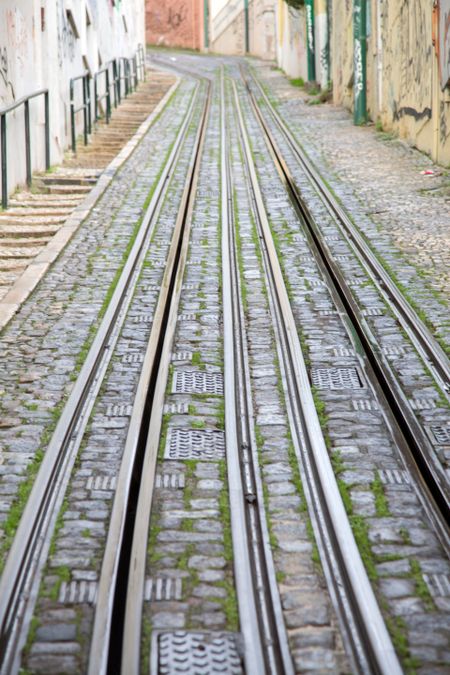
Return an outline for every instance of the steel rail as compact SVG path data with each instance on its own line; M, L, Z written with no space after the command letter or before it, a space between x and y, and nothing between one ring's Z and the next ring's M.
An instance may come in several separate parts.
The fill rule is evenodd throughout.
M83 435L98 392L107 369L127 311L145 254L153 232L155 221L189 127L189 123L192 118L198 94L198 87L191 98L186 116L178 132L167 162L162 172L111 300L86 359L58 422L35 480L5 564L0 584L0 673L7 675L16 664L26 636L27 624L31 617L38 590L39 577L48 553L51 536Z
M250 73L253 80L264 100L274 121L279 128L299 162L307 177L330 214L337 224L347 242L361 260L380 293L390 305L401 324L430 370L445 397L450 401L450 362L447 356L433 335L404 296L399 290L390 276L378 260L359 230L352 222L347 213L325 183L319 173L286 125L268 97L262 86L253 73ZM251 91L247 80L244 75L244 81L254 100L254 95Z
M221 77L222 116L221 123L222 258L222 276L224 332L225 418L228 475L235 572L241 630L244 636L246 672L250 675L264 673L283 673L290 675L294 673L277 585L268 532L256 443L248 353L236 243L236 223L234 217L230 162L225 114L225 92L222 70Z
M189 241L192 213L211 100L211 88L208 83L201 120L197 132L187 178L177 217L170 255L167 264L139 384L136 408L146 412L144 418L133 409L132 420L127 438L125 451L118 482L117 498L115 499L102 570L89 667L89 674L96 675L117 669L117 663L121 661L121 673L140 673L141 628L147 551L147 536L150 522L160 434L163 414L164 398L170 362L171 347L176 326L177 314ZM135 491L135 515L130 521L127 515L133 496L132 479L139 481ZM111 626L114 616L123 627L111 642ZM121 568L126 579L118 593L120 573Z
M369 377L382 404L381 409L385 415L394 437L401 451L403 460L414 480L419 498L433 525L437 535L446 551L450 553L450 486L444 469L422 425L412 409L406 396L388 361L382 353L376 339L363 316L356 300L311 214L302 200L295 182L258 106L253 94L247 86L254 112L267 139L280 176L285 184L294 207L305 227L306 234L317 261L335 297L339 299L349 316L367 357L372 373Z
M327 572L327 581L332 583L330 594L334 602L344 635L345 642L351 649L350 656L356 670L361 673L373 672L385 675L399 675L402 671L358 550L342 501L328 454L316 410L294 318L273 239L258 180L236 87L233 82L242 140L260 232L260 236L271 296L275 307L280 341L283 347L280 351L285 374L290 379L286 397L293 419L293 435L297 440L297 453L301 473L308 488L305 492L317 497L308 504L316 537Z

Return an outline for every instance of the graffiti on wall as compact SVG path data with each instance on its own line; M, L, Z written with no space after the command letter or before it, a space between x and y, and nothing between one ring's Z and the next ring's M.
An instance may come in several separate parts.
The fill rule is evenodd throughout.
M439 11L439 60L441 84L441 88L444 89L450 82L450 0L440 0Z
M175 9L171 6L169 9L167 22L170 27L171 28L176 30L186 19L188 14L188 9L185 3L183 3Z
M1 99L8 100L10 96L14 102L15 99L15 95L13 83L10 79L9 72L8 53L6 47L2 48L0 46L0 83L3 83L5 91L5 94L0 96Z
M59 1L58 6L57 34L58 46L58 63L61 68L65 60L73 61L75 57L75 48L76 38L68 20L64 5L64 2Z

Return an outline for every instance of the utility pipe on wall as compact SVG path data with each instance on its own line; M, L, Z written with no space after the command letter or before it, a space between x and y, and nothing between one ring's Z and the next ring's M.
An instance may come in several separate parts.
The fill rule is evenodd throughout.
M207 49L209 48L209 0L204 0L204 48Z
M366 85L366 46L367 42L366 27L367 13L366 0L354 0L354 12L353 16L354 36L354 123L358 125L363 124L367 122Z
M245 27L244 25L245 31L245 53L249 53L249 9L248 0L244 0L244 17Z
M314 0L306 0L306 17L307 39L307 57L308 77L308 81L316 81L315 56L315 49L314 26Z

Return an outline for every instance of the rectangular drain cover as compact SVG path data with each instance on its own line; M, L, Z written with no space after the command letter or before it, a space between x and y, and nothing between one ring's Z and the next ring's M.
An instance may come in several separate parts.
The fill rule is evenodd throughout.
M162 474L156 474L155 486L156 488L175 489L183 489L185 486L185 478L184 474L170 473L166 473Z
M385 485L409 485L409 475L407 471L400 470L394 469L387 469L385 470L379 470L379 474L381 482Z
M148 578L145 580L144 591L144 601L162 601L181 600L182 596L182 582L181 578L171 579L173 578L158 577L154 578Z
M363 384L356 367L350 368L311 368L311 376L312 384L319 389L337 390L348 389L358 389L363 387Z
M434 573L436 574L423 574L423 578L430 592L433 597L450 597L450 575L446 574Z
M80 581L62 582L61 585L59 595L59 602L65 604L81 604L85 603L90 604L95 604L97 597L97 593L98 581L88 581L82 580Z
M436 443L442 445L446 445L450 444L450 426L436 425L432 425L430 428L433 437Z
M154 631L152 638L150 675L175 675L181 673L213 675L217 674L236 675L243 675L244 671L240 653L239 637L234 633L214 632L189 632L180 630L172 632Z
M171 427L168 431L167 439L164 454L164 459L181 460L193 459L206 460L216 460L224 457L225 447L224 431L214 430L203 430L184 428L177 428Z
M204 394L223 395L223 377L221 373L209 373L202 371L198 371L176 370L174 374L172 393L193 393Z

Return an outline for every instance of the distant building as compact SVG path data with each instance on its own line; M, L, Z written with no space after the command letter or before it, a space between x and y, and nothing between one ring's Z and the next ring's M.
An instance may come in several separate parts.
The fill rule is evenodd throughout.
M177 47L200 50L204 47L203 27L204 19L204 0L146 0L146 38L147 44L170 47Z

